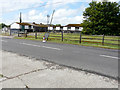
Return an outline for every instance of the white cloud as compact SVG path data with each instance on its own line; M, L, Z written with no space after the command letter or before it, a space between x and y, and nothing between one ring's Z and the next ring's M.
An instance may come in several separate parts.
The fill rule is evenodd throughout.
M78 10L74 9L67 9L69 10L65 9L58 9L55 13L54 15L53 22L51 23L55 24L59 24L66 25L70 23L81 23L83 19L83 18L82 14L81 16L77 15L76 14ZM26 22L31 22L42 23L46 24L47 22L47 17L46 14L47 16L46 11L42 12L41 14L41 12L36 14L32 14L38 11L31 10L30 12L23 14L23 18L24 16L23 21Z
M46 17L44 13L39 13L33 14L36 12L38 12L33 10L29 12L24 14L23 14L22 18L23 16L22 21L25 22L31 22L42 23L46 23ZM31 13L31 14L30 15L30 13Z
M64 16L68 17L66 16L71 16L77 13L77 9L60 9L56 11L54 17L61 18L62 17L66 17Z
M11 0L13 1L9 0L1 0L0 3L1 3L0 8L4 9L3 10L2 14L3 13L10 12L12 11L24 9L28 8L33 5L36 4L41 4L44 2L41 0L28 0L30 1L26 0L22 1L23 0Z
M31 10L29 13L30 17L31 16L36 14L36 10Z
M61 6L72 3L85 2L91 2L93 0L48 0L46 8L52 7L50 8L54 9Z
M9 16L9 12L14 11L21 11L21 9L23 10L27 8L29 8L33 9L31 11L23 13L23 21L26 22L31 22L42 23L46 23L47 21L47 17L46 15L50 13L48 10L51 9L51 10L56 9L56 11L54 15L53 22L55 24L60 24L65 25L71 23L81 23L83 19L82 13L81 15L80 12L84 11L86 7L87 6L82 5L77 9L73 9L69 7L68 9L67 4L81 2L88 2L88 3L92 1L93 0L28 0L30 1L26 0L0 0L0 16L2 16L2 14L8 13ZM4 20L5 23L9 23L9 24L15 21L19 21L19 17L17 14L15 17L9 20L8 19ZM45 10L40 12L40 11L36 9L30 8L32 7L37 7L41 5L43 5L44 7L45 4L44 2L48 2L46 4L48 4L44 8ZM117 2L120 0L110 0L108 1L113 1ZM0 23L2 20L2 18L0 18ZM102 1L100 0L95 0L98 1ZM63 6L65 7L62 7Z
M45 1L41 0L28 0L30 1L26 0L11 0L13 1L9 0L0 0L0 8L4 9L3 10L2 14L3 13L4 13L17 10L29 8L30 6L37 7L40 5L43 5L44 2L47 2L48 5L46 5L46 8L52 7L51 8L55 9L55 8L60 6L63 5L70 3L77 2L90 2L93 0L43 0ZM107 0L110 1L115 2L119 2L119 0ZM103 1L101 0L94 0L97 1Z
M77 16L73 17L68 17L70 18L66 17L62 17L58 19L55 18L53 21L54 24L60 24L64 25L78 23L76 24L82 23L83 17L84 16Z
M119 0L108 0L106 1L113 2L119 2ZM105 0L94 0L92 1L96 1L101 2Z

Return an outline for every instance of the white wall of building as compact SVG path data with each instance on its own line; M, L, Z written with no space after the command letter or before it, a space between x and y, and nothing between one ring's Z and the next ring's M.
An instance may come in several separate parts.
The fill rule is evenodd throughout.
M71 31L75 31L75 27L71 27Z
M30 29L28 28L30 27L25 25L25 29Z
M13 23L10 28L11 29L20 29L20 28L19 24L15 23Z
M79 31L82 31L83 29L83 27L79 27Z
M67 27L63 27L63 30L67 30Z
M48 30L53 30L53 27L48 27Z
M56 27L56 30L60 30L60 27Z
M75 27L68 27L70 28L66 27L63 27L64 32L65 30L78 31L82 31L83 27L79 27L77 30ZM48 30L53 30L53 27L48 27ZM55 30L60 30L60 27L56 27Z

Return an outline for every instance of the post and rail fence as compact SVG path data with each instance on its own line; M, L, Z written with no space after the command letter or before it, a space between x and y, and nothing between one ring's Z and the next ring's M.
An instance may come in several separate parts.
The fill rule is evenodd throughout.
M104 34L102 35L87 35L81 34L81 31L78 36L78 33L77 35L73 37L71 33L71 38L69 35L67 38L67 35L63 35L67 33L63 33L63 30L61 33L61 36L59 32L58 36L57 34L55 35L51 35L50 33L50 38L49 36L48 40L54 39L64 41L78 41L81 45L82 42L87 43L99 44L104 45L110 44L111 45L120 45L119 41L120 43L120 36L105 36Z
M113 45L120 46L120 42L119 44L120 40L120 36L107 36L103 34L104 35L88 35L82 34L81 32L73 33L75 32L71 33L64 32L62 29L60 32L56 32L52 33L54 32L49 32L49 35L46 36L49 36L45 39L49 41L56 41L54 40L63 42L66 41L73 43L73 42L79 44L85 43L92 44L102 45L104 46L109 45ZM45 35L45 32L36 32L32 33L28 33L26 37L29 38L33 38L42 40L43 39L43 35Z

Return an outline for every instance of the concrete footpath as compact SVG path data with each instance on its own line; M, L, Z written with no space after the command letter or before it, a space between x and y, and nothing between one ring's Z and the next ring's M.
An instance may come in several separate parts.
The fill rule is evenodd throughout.
M2 59L2 69L0 66L0 84L2 88L118 88L118 81L101 76L89 73L82 71L75 70L67 67L60 66L56 64L40 60L36 60L35 58L25 57L27 56L21 56L14 53L4 51L0 51L0 59Z

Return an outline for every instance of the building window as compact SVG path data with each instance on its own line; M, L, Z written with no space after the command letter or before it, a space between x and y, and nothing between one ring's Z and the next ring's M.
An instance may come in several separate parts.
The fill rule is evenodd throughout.
M29 29L29 27L27 26L25 26L25 29Z
M34 29L33 25L32 27L31 25L31 29Z
M75 30L79 30L79 27L75 27Z
M31 29L31 25L29 25L29 29Z
M60 30L63 30L63 27L60 27Z
M71 30L71 27L68 27L68 30Z
M21 31L24 31L25 27L24 25L19 26L21 27Z
M56 27L53 27L53 30L56 30Z

